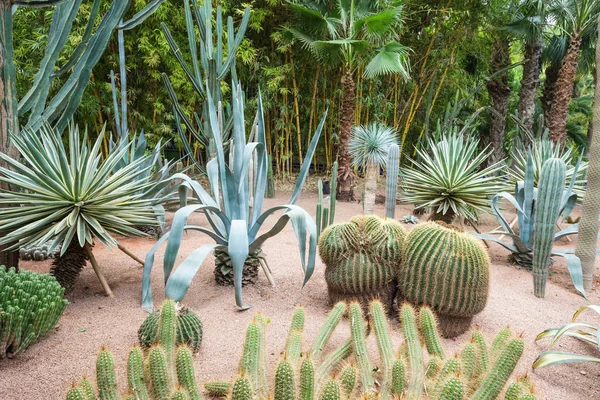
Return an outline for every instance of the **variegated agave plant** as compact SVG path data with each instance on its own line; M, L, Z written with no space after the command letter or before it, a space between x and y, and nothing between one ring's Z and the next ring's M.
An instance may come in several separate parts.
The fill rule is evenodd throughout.
M59 134L47 125L36 131L25 129L18 135L10 138L22 158L22 162L0 152L0 157L9 167L0 167L0 181L7 183L13 190L0 193L0 244L11 244L11 249L50 242L49 252L62 242L60 256L55 260L52 271L60 283L67 288L72 286L87 258L92 257L91 246L95 239L107 246L117 246L118 242L112 235L136 236L145 235L134 227L141 225L157 225L157 216L151 200L142 196L149 186L145 169L139 167L147 161L145 156L115 171L115 167L129 150L129 146L123 146L110 153L102 160L101 147L104 136L104 129L91 148L88 144L87 134L80 135L78 127L69 125L69 146L65 147Z
M209 161L206 167L210 187L206 189L198 182L183 174L175 174L172 178L183 181L180 190L181 208L175 213L171 228L155 245L146 256L142 288L142 307L147 311L153 308L150 278L156 251L163 243L167 242L164 258L164 278L166 286L165 296L180 302L187 292L193 278L206 257L213 251L225 253L231 266L237 307L247 309L242 300L242 283L244 266L249 256L256 255L265 241L279 233L291 221L298 240L305 284L313 274L316 252L317 234L315 222L305 210L294 204L299 196L323 127L325 116L321 121L312 139L291 198L287 204L274 207L262 212L262 207L267 183L268 163L262 101L259 93L257 114L251 135L257 141L246 143L243 93L240 86L234 82L232 86L232 102L233 124L232 141L228 158L224 149L221 120L207 88L210 129L217 157ZM215 244L204 245L194 250L174 271L174 266L181 244L183 233L190 230L202 232L214 240ZM188 225L188 218L195 212L204 213L210 225L210 229L200 226ZM259 230L268 217L280 211L284 211L271 229L259 235ZM188 205L187 193L190 189L197 204ZM307 232L309 242L307 255Z

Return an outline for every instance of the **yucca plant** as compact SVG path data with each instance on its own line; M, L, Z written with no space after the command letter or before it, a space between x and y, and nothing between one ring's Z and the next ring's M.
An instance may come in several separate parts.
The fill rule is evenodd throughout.
M267 185L268 161L262 101L259 93L257 105L257 113L250 137L255 137L258 141L246 143L244 108L244 97L241 87L234 82L232 93L233 128L231 150L227 159L222 138L222 119L212 101L209 88L207 88L209 120L216 153L216 157L209 161L206 167L209 183L208 191L200 183L183 174L175 174L172 178L183 181L179 191L181 208L175 213L170 231L165 234L147 254L142 285L142 306L146 311L153 308L150 277L156 251L166 240L167 244L164 259L164 279L166 286L165 295L177 301L182 300L201 264L211 251L215 250L216 262L215 275L228 275L234 284L236 304L243 309L249 308L242 302L242 287L245 269L248 274L253 273L246 265L253 267L258 271L258 264L262 265L267 277L271 280L270 270L264 259L261 247L267 239L276 235L291 221L297 236L306 283L313 273L316 253L317 230L315 222L305 210L293 204L299 196L324 124L325 116L321 121L313 137L297 181L295 189L288 204L274 207L262 213L262 206ZM215 244L204 245L195 250L173 271L184 231L194 230L204 233L214 240ZM204 213L210 224L210 229L188 224L188 218L196 211ZM280 211L284 212L271 229L259 235L259 231L268 216ZM251 163L256 166L252 189L248 176ZM188 192L190 188L196 201L201 204L188 205ZM251 208L249 200L251 190L254 196ZM306 243L308 231L309 237L308 258Z
M598 342L598 338L600 334L600 326L596 326L588 323L578 322L577 319L583 312L589 309L600 315L600 306L596 305L589 305L580 308L573 316L571 322L559 328L554 328L548 329L541 333L536 338L537 341L547 338L552 338L550 345L548 350L539 355L533 364L533 369L566 363L579 362L589 362L600 363L600 358L590 355L558 351L552 349L561 337L566 336L575 338L596 347L600 350L600 346Z
M103 130L91 148L88 144L87 132L80 136L79 129L71 123L69 127L69 146L65 147L59 134L48 126L43 126L39 131L23 130L19 136L13 135L11 140L21 155L22 161L15 160L8 155L0 153L0 157L10 168L0 168L0 181L8 183L14 190L0 193L0 229L3 234L0 240L0 244L12 244L13 249L50 242L49 252L62 243L60 254L53 264L52 272L62 286L68 289L72 287L88 257L108 296L112 293L92 254L91 248L95 239L107 246L118 246L118 242L111 234L130 236L144 235L135 226L156 224L156 214L149 199L143 198L142 193L148 188L148 180L139 166L146 162L146 157L142 157L113 173L114 167L130 148L126 146L108 154L103 161L100 149L104 135Z
M415 204L416 208L428 208L433 210L429 220L441 220L451 224L455 216L477 221L477 214L488 210L490 205L490 197L497 193L500 186L498 177L494 175L502 168L502 163L497 163L482 169L479 168L492 152L486 147L483 152L478 149L479 141L472 137L451 133L442 135L440 142L429 139L429 152L424 149L417 149L418 159L414 160L412 168L403 168L401 172L404 188L404 196L408 202Z
M586 177L588 166L588 162L583 160L576 160L571 148L566 147L560 144L556 144L545 137L540 139L536 139L527 150L522 146L516 146L510 154L510 165L506 170L507 181L505 186L507 191L512 191L515 186L518 182L525 181L526 170L529 154L532 156L533 176L533 180L536 187L539 179L543 163L551 158L559 158L563 160L567 166L566 173L567 182L570 183L574 174L576 177L571 191L576 194L580 202L585 191Z
M380 123L375 122L367 126L357 126L353 127L348 150L351 157L353 166L359 166L366 170L363 209L364 214L372 214L375 203L376 192L377 188L377 182L380 168L386 167L388 152L390 147L398 142L394 130Z

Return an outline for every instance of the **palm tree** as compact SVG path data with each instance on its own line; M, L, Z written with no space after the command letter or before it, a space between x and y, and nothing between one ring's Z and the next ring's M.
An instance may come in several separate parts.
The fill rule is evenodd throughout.
M402 14L402 6L397 2L376 2L368 0L339 0L332 4L308 1L288 4L298 20L296 26L287 28L320 63L340 66L342 70L341 84L343 88L340 129L337 158L339 163L338 178L339 193L337 199L346 201L354 199L352 187L354 178L348 146L353 125L356 99L355 88L355 75L359 67L363 67L366 79L388 74L398 74L407 79L409 75L408 49L397 42L399 25Z
M592 284L597 243L597 237L600 224L599 218L600 214L600 88L596 84L595 93L593 119L593 132L590 148L588 173L587 178L587 187L583 201L582 210L582 215L579 227L578 241L575 254L581 261L583 276L584 289L588 291L592 289ZM600 64L600 47L596 46L596 65ZM596 72L597 82L600 77L600 70L596 67ZM598 18L600 24L600 15Z
M377 184L380 168L385 167L390 146L398 143L394 130L391 128L379 123L372 123L368 126L358 126L353 128L351 138L348 149L350 155L353 159L352 166L360 166L366 170L364 196L363 213L368 215L373 213L376 195Z
M547 126L549 130L549 137L555 142L564 141L566 134L566 121L569 103L571 99L574 81L580 57L582 41L587 37L594 36L597 29L596 20L600 12L600 3L596 0L555 0L553 4L554 12L558 20L559 26L568 37L568 45L557 76L553 98L547 122Z

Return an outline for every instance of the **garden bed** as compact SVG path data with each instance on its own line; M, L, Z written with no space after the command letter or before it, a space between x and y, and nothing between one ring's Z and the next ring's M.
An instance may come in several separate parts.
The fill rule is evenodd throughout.
M109 250L98 244L94 252L116 297L107 299L90 266L84 269L73 292L67 296L70 303L54 332L31 347L16 359L0 361L0 399L7 400L63 399L70 384L82 376L93 375L96 355L101 345L114 351L120 387L125 388L125 361L129 347L137 341L137 330L147 314L141 310L141 282L142 268L119 250ZM183 302L201 317L204 324L204 337L200 352L194 359L198 381L233 378L244 339L244 330L256 311L270 318L267 333L269 364L274 365L280 356L294 306L301 303L306 309L306 343L310 343L329 311L323 265L318 259L314 275L305 287L301 288L303 275L296 240L290 224L281 234L267 242L263 249L274 274L276 286L271 288L263 274L256 285L244 288L244 302L254 307L248 311L240 311L235 307L233 289L217 286L213 279L213 257L207 258ZM551 267L552 273L545 300L534 297L531 273L511 266L506 260L509 252L492 243L489 251L492 262L490 298L484 311L475 317L474 324L490 337L507 324L527 341L525 351L515 374L529 373L537 389L538 399L597 399L600 392L600 366L593 364L569 364L531 371L531 363L548 343L534 344L534 337L546 328L559 326L569 321L572 315L580 306L600 303L600 291L589 294L590 303L577 294L572 287L565 265L560 259ZM163 248L158 254L153 274L153 293L156 306L163 300L162 269ZM123 237L120 242L142 258L155 241L148 238L128 239ZM184 238L179 260L210 239L198 233L188 233ZM335 220L340 222L362 212L361 204L337 203ZM560 350L596 354L597 350L564 338ZM314 215L317 193L305 192L298 203ZM22 262L20 267L46 273L51 265L49 260L44 262ZM346 321L336 332L330 346L338 345L350 335ZM277 192L277 199L265 199L265 208L286 203L290 193ZM492 216L485 216L477 229L486 232L497 227ZM447 340L447 346L453 350L469 338L466 334L458 338ZM412 205L397 205L396 219L412 212ZM392 322L394 347L400 345L398 323ZM205 224L204 218L199 214L193 217L195 223ZM376 205L375 214L384 215L383 205ZM369 344L376 355L375 338L369 338ZM559 242L560 247L573 247L575 243Z

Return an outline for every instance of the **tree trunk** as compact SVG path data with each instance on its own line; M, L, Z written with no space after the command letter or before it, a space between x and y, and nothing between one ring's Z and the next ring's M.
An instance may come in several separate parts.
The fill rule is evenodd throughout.
M348 151L348 146L351 134L352 126L354 121L355 99L355 83L351 72L346 72L342 77L341 81L343 88L343 96L341 108L341 121L337 157L339 165L338 176L338 182L339 192L337 196L337 200L346 201L354 201L353 185L354 183L354 175L351 164L351 157Z
M545 80L540 100L544 115L544 125L547 129L551 110L554 99L556 84L560 68L557 65L551 64L545 68Z
M377 181L379 174L379 166L374 164L369 164L367 167L365 181L363 212L365 215L369 215L373 214L375 202L377 186Z
M596 86L595 89L593 115L593 127L594 131L589 152L589 165L587 175L587 188L584 197L582 207L582 214L579 226L578 242L575 253L581 260L583 277L583 284L586 292L592 289L594 266L596 256L597 238L600 223L599 219L600 213L600 87ZM600 46L596 46L596 65L600 64ZM596 68L596 75L597 81L600 80L599 73L600 69Z
M13 20L10 0L0 0L0 152L4 153L16 159L16 151L14 147L10 145L9 137L9 133L17 134L19 127L17 110L18 106L16 94L16 71L14 63L13 36L12 38ZM11 252L5 250L7 246L0 246L0 263L9 267L13 266L18 268L18 252ZM0 190L4 191L9 189L8 185L4 183L0 183ZM4 162L0 160L0 167L8 168L8 165Z
M504 143L506 123L506 116L508 112L508 105L510 94L510 88L508 84L508 77L506 72L497 76L486 84L493 108L496 112L492 113L491 120L490 132L489 136L493 151L489 161L491 165L504 159ZM494 44L493 54L491 62L492 74L509 66L510 65L509 50L509 42L501 38L497 38Z
M578 66L581 42L579 35L574 35L571 39L568 49L559 72L554 93L554 97L547 122L547 126L549 130L549 136L555 143L564 142L566 135L566 121L568 113L568 108L572 95L573 86L577 67Z
M535 104L541 66L542 40L540 39L532 43L526 43L525 48L525 57L526 61L523 67L523 74L519 96L518 114L524 126L531 132L533 132L534 117L535 111Z

